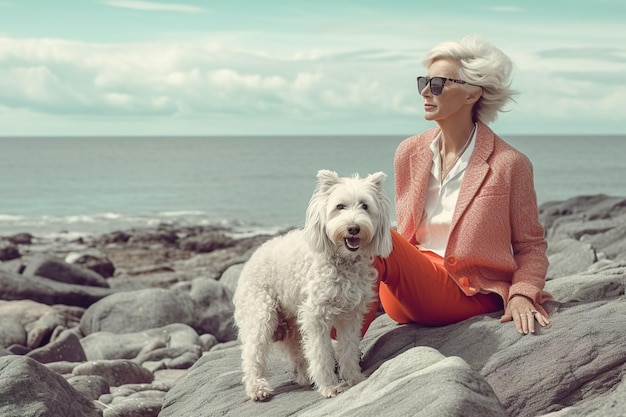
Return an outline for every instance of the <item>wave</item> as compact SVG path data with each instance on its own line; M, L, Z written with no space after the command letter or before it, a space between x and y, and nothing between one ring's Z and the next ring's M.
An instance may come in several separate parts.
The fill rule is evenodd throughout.
M217 226L225 228L238 235L247 234L273 233L290 225L265 225L248 222L238 219L221 218L206 212L195 210L179 210L177 211L166 211L155 213L140 213L128 214L112 212L79 215L57 216L48 215L34 216L28 216L0 214L0 236L9 236L19 233L28 233L39 238L52 239L73 240L89 236L96 236L115 231L156 227L162 224L173 225L181 227L194 226Z

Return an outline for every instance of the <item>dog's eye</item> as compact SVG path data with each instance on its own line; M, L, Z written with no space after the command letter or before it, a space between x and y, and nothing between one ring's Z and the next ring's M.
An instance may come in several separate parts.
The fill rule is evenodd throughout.
M345 209L345 205L343 204L338 204L336 207L337 210L341 210Z
M361 206L363 210L367 211L368 209L368 205L364 203L362 203Z

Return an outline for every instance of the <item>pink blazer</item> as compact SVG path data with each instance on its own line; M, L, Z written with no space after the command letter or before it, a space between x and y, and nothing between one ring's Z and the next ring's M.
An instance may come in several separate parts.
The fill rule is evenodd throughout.
M498 293L506 304L512 295L524 295L533 300L537 309L544 313L541 303L553 297L543 291L548 264L546 254L547 244L542 226L539 221L537 202L534 188L532 164L526 156L509 145L484 124L478 121L475 146L466 170L453 217L449 238L444 257L444 265L450 275L467 295L473 295L480 291ZM394 161L396 204L398 231L413 244L417 244L415 233L423 213L427 188L432 162L432 153L428 147L441 130L436 127L417 135L407 138L397 148Z

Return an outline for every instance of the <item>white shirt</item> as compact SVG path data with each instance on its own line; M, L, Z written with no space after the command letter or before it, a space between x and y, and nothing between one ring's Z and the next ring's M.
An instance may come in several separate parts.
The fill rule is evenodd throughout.
M440 148L441 132L431 144L430 148L433 153L431 172L429 179L423 216L417 228L416 235L419 249L433 252L443 257L446 249L453 215L460 191L464 174L475 145L476 129L475 129L467 148L450 171L447 177L442 182L441 175L441 165Z

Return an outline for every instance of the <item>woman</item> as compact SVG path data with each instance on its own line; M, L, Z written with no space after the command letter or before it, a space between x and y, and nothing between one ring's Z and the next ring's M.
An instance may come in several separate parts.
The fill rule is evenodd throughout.
M499 49L474 37L467 37L459 43L442 43L429 52L424 61L428 71L426 77L418 77L418 90L424 100L425 119L436 122L437 126L402 142L397 149L394 162L398 232L393 232L393 253L386 259L378 259L375 264L381 279L379 294L384 309L391 318L400 323L414 322L425 325L442 325L459 322L475 315L505 310L500 322L514 321L519 334L534 333L536 323L542 326L548 325L548 316L541 304L552 297L543 291L548 263L543 229L539 221L532 167L527 157L506 143L487 126L511 98L514 92L509 88L512 63Z

